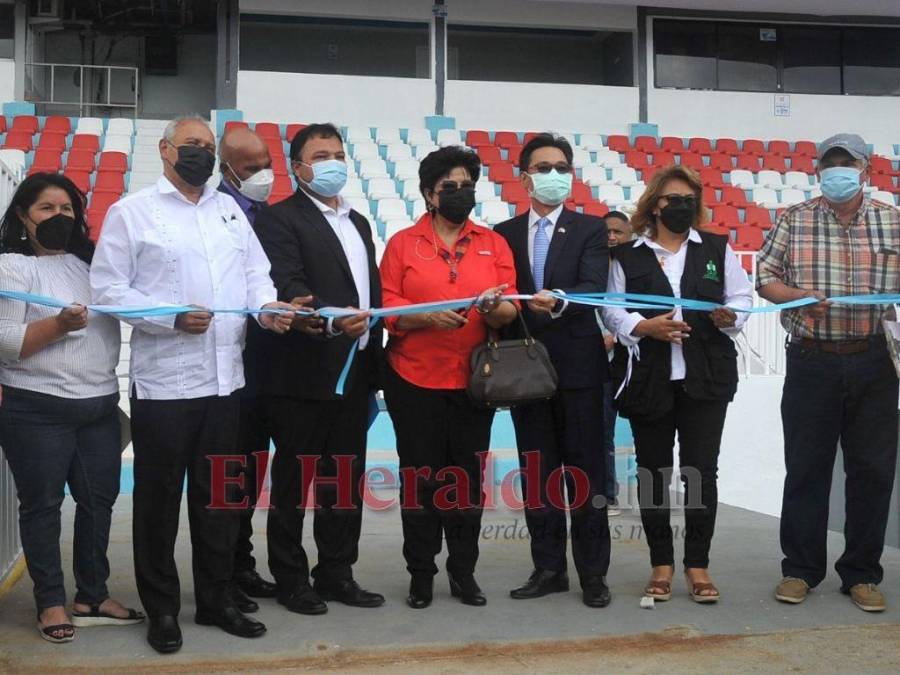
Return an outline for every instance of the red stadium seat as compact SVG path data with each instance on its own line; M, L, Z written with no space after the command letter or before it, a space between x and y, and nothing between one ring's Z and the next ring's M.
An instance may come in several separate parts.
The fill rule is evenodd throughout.
M705 166L701 155L693 152L685 152L680 155L680 165L689 168L693 169L698 172L699 172L705 168Z
M225 123L224 129L226 132L230 129L240 127L249 129L249 125L247 122L238 120L230 120Z
M267 200L268 205L272 205L282 201L292 196L294 191L287 192L279 191L273 191Z
M762 230L758 228L747 227L736 230L736 237L733 246L734 250L739 251L758 251L762 246L765 238Z
M111 205L118 201L121 196L111 192L97 192L96 190L91 193L89 204L89 209L91 209L105 214Z
M286 141L291 142L296 134L307 126L306 124L297 123L287 124L285 138Z
M61 167L61 150L54 148L45 149L40 148L35 151L31 172L42 172L55 173L60 171Z
M815 174L815 168L813 162L813 158L807 155L795 153L789 157L790 161L790 169L794 171L801 171L810 174Z
M738 145L736 140L731 138L718 138L715 143L715 149L717 153L725 153L731 155L737 155L739 151Z
M495 133L493 144L499 147L506 148L514 146L521 146L517 133L509 131L499 131Z
M465 141L467 146L474 148L478 148L484 146L490 146L491 144L489 133L483 130L467 130Z
M102 227L103 221L107 211L92 208L88 208L86 212L86 217L88 228L88 235L91 240L96 243L99 237Z
M269 150L270 156L274 162L276 158L280 159L285 157L284 149L280 138L265 138L264 140Z
M665 136L661 138L660 147L663 150L677 154L681 154L685 152L684 144L681 137Z
M742 223L740 221L738 209L736 207L727 205L720 205L712 208L712 221L729 228L739 227Z
M893 176L882 173L872 173L870 176L870 182L872 186L880 190L892 191L897 187Z
M784 173L788 170L786 164L784 156L773 154L767 154L763 156L762 167L763 169L776 171L780 173Z
M710 187L719 189L725 186L722 175L722 172L716 168L704 168L700 170L700 179L703 185Z
M734 167L731 157L724 153L717 152L709 156L709 168L715 169L721 172L730 172Z
M499 147L488 145L485 145L476 147L476 151L483 164L488 165L503 161L500 149Z
M89 150L95 153L99 151L99 140L98 136L91 134L74 134L72 141L71 150Z
M531 202L530 197L527 199L520 199L512 203L514 210L517 215L528 211L531 207Z
M749 171L756 173L760 170L760 161L758 156L751 154L746 154L742 153L737 156L736 168Z
M625 163L629 166L635 169L642 169L651 165L648 154L638 150L629 150L625 152Z
M69 118L64 116L49 116L46 120L42 130L42 134L52 133L66 135L71 134L71 123Z
M93 189L93 193L109 193L119 195L123 193L125 188L124 181L124 174L117 171L98 171Z
M90 172L86 171L74 170L67 167L63 175L70 180L85 194L89 193L91 189L90 178Z
M572 199L576 204L581 205L591 202L594 198L592 194L591 188L579 180L573 180L572 189Z
M489 168L488 174L488 178L495 183L501 183L515 178L512 164L508 162L493 163Z
M609 212L609 207L604 203L595 201L591 201L584 204L583 209L584 214L601 217L605 217Z
M790 144L784 140L770 140L768 144L768 153L787 157L786 156L790 155Z
M801 154L811 158L816 158L818 153L816 144L811 141L797 141L794 145L794 154Z
M540 135L540 132L528 132L524 134L523 143L524 144L526 144L532 140L539 135Z
M611 150L622 153L626 153L631 149L628 137L623 135L611 135L607 137L607 147Z
M754 139L745 139L742 144L741 148L741 152L745 154L752 154L760 156L765 154L765 145L762 140Z
M739 257L742 267L747 274L750 275L753 273L753 257L744 255Z
M739 208L744 207L748 204L745 191L743 189L733 186L727 185L722 188L721 202Z
M128 156L120 152L109 151L100 153L98 171L111 171L125 174L128 170Z
M662 151L656 151L652 157L652 165L662 168L666 168L675 164L675 159L673 153Z
M66 136L60 133L46 132L40 134L37 149L54 149L60 152L64 151L66 147Z
M66 169L70 169L74 171L85 171L89 173L93 172L95 168L96 154L93 150L75 149L69 151L67 156Z
M716 188L704 185L702 195L704 206L709 208L713 208L718 205L720 205L719 197Z
M771 215L768 209L755 205L749 205L745 207L745 224L762 229L768 229L772 227Z
M708 155L712 154L712 148L710 140L708 138L700 137L692 137L689 141L688 150L703 155Z
M294 190L293 183L288 175L276 175L274 177L274 181L272 191L274 192L292 194Z
M509 181L502 184L501 199L507 202L512 202L530 200L530 196L526 190L519 181Z
M268 122L258 122L253 129L262 139L274 139L280 142L281 140L281 130L279 124Z
M26 152L30 152L33 148L33 141L31 133L23 131L10 130L6 135L3 145L3 149L17 149Z
M518 166L523 145L511 145L506 148L507 152L507 161L508 161L517 166Z
M10 128L10 132L16 132L27 133L31 135L35 134L39 128L39 122L37 117L32 115L18 115L13 118L12 126Z
M659 171L660 167L656 166L643 167L640 171L641 175L641 180L645 183L649 183L653 176Z
M878 173L892 175L896 173L890 160L882 156L874 155L870 158L870 165L872 173Z
M726 236L730 236L730 232L729 228L714 224L715 223L705 223L701 225L700 224L699 229L712 234L717 234Z
M6 133L7 129L7 125L5 116L1 115L0 116L0 134L5 133Z
M652 136L648 136L639 136L635 138L634 148L650 154L657 152L660 148L656 137Z
M279 157L272 157L272 170L275 175L290 175L290 169L288 161L286 157L283 156Z

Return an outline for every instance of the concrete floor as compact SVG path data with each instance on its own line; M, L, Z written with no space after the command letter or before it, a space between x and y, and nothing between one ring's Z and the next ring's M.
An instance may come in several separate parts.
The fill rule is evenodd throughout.
M802 606L788 606L774 601L771 590L780 577L777 519L721 505L711 571L724 596L717 606L697 606L688 598L683 578L676 576L673 600L648 611L638 607L649 563L636 512L611 519L614 540L612 566L608 579L614 596L611 607L601 610L585 608L575 590L533 601L513 601L507 591L526 579L531 569L523 513L503 507L486 513L477 577L489 600L486 608L465 607L450 597L444 573L436 578L434 605L427 610L413 611L404 604L408 580L401 554L399 512L366 511L356 578L366 588L384 593L388 602L380 609L355 609L331 602L328 614L316 618L290 614L273 601L263 601L257 617L269 626L266 636L246 641L193 623L189 543L185 516L177 551L184 593L182 620L185 646L177 655L159 656L145 642L145 626L80 629L75 643L55 646L40 640L35 631L30 579L26 575L0 603L0 672L53 671L262 672L277 670L359 672L507 672L512 669L539 672L595 672L602 670L641 672L765 672L791 670L802 672L900 672L900 594L895 593L900 575L900 549L887 549L883 559L890 609L879 615L864 614L837 591L839 581L833 572ZM139 604L132 577L130 496L121 496L117 504L110 546L112 595L129 604ZM70 567L72 503L66 500L63 555ZM256 545L265 571L264 514L256 514ZM842 537L833 533L829 539L832 562L840 552Z

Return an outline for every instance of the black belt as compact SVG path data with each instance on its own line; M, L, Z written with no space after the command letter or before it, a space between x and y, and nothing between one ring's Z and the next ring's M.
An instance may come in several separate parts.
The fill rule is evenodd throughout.
M879 340L884 343L884 336L874 336L870 337L850 340L822 340L810 338L792 338L791 343L805 349L827 353L842 354L855 354L865 352L874 346L875 340Z

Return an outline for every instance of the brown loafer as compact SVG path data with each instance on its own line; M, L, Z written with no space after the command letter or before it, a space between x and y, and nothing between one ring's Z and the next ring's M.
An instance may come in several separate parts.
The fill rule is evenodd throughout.
M883 612L886 608L886 602L884 597L875 583L861 583L852 586L849 590L851 598L855 605L864 611L869 612Z
M794 577L784 577L776 588L775 593L775 598L780 601L791 604L799 604L805 600L810 588L806 581L802 579Z

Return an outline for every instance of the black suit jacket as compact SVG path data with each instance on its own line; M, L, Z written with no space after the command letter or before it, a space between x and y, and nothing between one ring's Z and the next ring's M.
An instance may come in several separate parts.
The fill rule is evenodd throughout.
M534 314L523 301L523 316L531 334L545 345L559 376L559 387L569 389L593 387L609 379L609 369L600 329L593 308L582 305L569 304L561 316L555 319L545 314ZM544 286L549 289L559 289L567 293L606 292L609 263L609 255L606 226L602 218L578 213L564 208L558 218L544 268ZM506 239L514 255L518 292L531 295L541 289L536 289L528 253L528 212L497 225L494 230ZM516 320L506 328L505 337L521 337L521 324Z
M262 210L256 217L254 229L271 263L271 275L281 301L289 302L296 297L313 295L313 307L360 307L360 302L349 264L338 237L320 210L304 192L298 189L291 197ZM254 351L261 365L257 387L261 394L325 400L338 398L335 388L354 340L342 335L334 337L313 337L296 331L280 336L250 326L247 349ZM344 391L348 393L358 378L363 378L371 388L379 388L383 354L382 341L383 330L380 322L371 331L366 349L356 354ZM370 307L380 307L382 300L381 285L370 226L366 218L352 210L350 218L361 236L368 254Z

